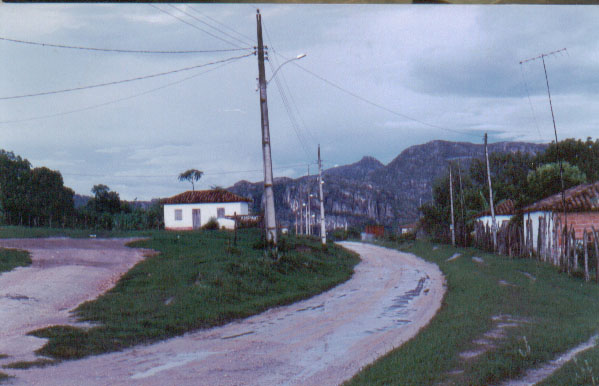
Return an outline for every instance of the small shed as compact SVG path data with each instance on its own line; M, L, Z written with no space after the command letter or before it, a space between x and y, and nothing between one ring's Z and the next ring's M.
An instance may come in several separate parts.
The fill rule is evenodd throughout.
M163 200L165 229L170 230L188 230L199 229L213 218L218 222L220 228L234 229L235 223L233 216L244 216L248 215L248 204L251 200L222 189L214 190L188 191Z
M578 185L565 191L565 198L568 228L574 230L576 239L582 239L584 229L590 230L592 226L599 230L599 181L594 183ZM525 223L530 220L531 224L533 245L536 250L538 242L539 229L551 235L557 229L561 235L564 224L562 196L559 192L524 208L523 207L525 235L529 234Z
M415 233L418 223L409 223L411 224L406 224L400 225L399 229L401 234Z

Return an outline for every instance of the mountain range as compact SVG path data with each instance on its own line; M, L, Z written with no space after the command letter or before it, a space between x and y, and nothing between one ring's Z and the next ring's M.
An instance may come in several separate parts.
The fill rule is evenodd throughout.
M325 214L328 228L377 224L394 227L398 225L413 222L419 218L418 206L432 199L432 188L434 180L446 173L449 161L459 159L466 168L473 158L484 158L484 145L464 142L453 142L436 140L420 145L411 146L403 151L389 163L385 165L373 157L367 156L352 164L323 170ZM312 175L293 179L285 177L275 178L274 186L277 221L282 226L293 226L299 213L296 209L304 203L308 203L312 213L319 217L318 185L318 175ZM254 213L258 213L262 210L263 182L240 181L226 190L253 199L250 210ZM515 152L534 154L544 151L549 145L520 142L497 142L489 145L489 153L498 152L502 153Z

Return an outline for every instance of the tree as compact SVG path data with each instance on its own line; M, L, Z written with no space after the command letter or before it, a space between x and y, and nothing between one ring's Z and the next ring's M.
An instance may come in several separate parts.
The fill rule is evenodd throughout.
M190 169L182 173L178 176L179 181L188 181L192 183L192 190L195 190L194 183L195 182L199 181L203 174L203 172L196 169Z
M559 163L548 163L529 173L527 178L528 182L528 194L532 202L534 202L557 193L561 192L560 169ZM574 166L567 162L563 162L563 176L565 189L586 183L587 179L585 174L576 166Z

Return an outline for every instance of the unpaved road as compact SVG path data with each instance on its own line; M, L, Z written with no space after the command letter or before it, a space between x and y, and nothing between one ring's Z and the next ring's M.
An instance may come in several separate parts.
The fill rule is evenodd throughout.
M343 243L342 245L359 253L363 261L356 266L354 275L349 281L313 298L287 306L275 308L258 315L220 327L199 331L158 343L39 369L6 371L17 377L14 384L76 385L336 385L349 378L364 366L414 336L434 315L440 306L445 289L443 277L438 267L409 254L360 243Z
M48 239L0 239L0 247L28 250L33 264L28 267L22 267L0 274L0 354L8 355L8 358L0 359L0 365L20 361L36 360L34 351L44 345L47 340L25 335L28 332L53 325L62 324L76 325L76 320L68 313L79 304L95 298L113 286L121 275L143 258L147 250L129 248L124 245L135 239L81 239L52 238Z

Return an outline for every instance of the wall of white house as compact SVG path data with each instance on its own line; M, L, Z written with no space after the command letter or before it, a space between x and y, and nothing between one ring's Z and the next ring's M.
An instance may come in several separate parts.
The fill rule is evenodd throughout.
M501 226L504 221L508 221L509 222L512 216L513 215L497 215L495 216L497 227L501 227ZM484 225L488 225L490 228L492 225L492 217L493 216L490 215L486 216L482 216L478 218L478 221L482 221Z
M164 204L164 214L165 228L173 230L177 229L184 230L188 230L193 229L193 217L192 213L193 209L200 209L200 226L204 225L212 218L216 218L220 226L231 230L234 226L234 221L222 218L218 219L218 209L223 207L225 216L242 215L248 215L248 202L235 202L231 203L205 203L183 204ZM181 219L177 220L175 216L176 210L181 210Z
M554 217L552 212L537 211L537 212L525 213L523 221L524 230L524 234L525 238L528 237L528 230L526 226L526 222L530 218L532 225L532 240L533 250L537 250L539 231L539 224L540 218L544 217L547 221L547 225L549 228L549 234L553 234L554 228ZM548 248L550 246L551 240L548 238L546 242Z

